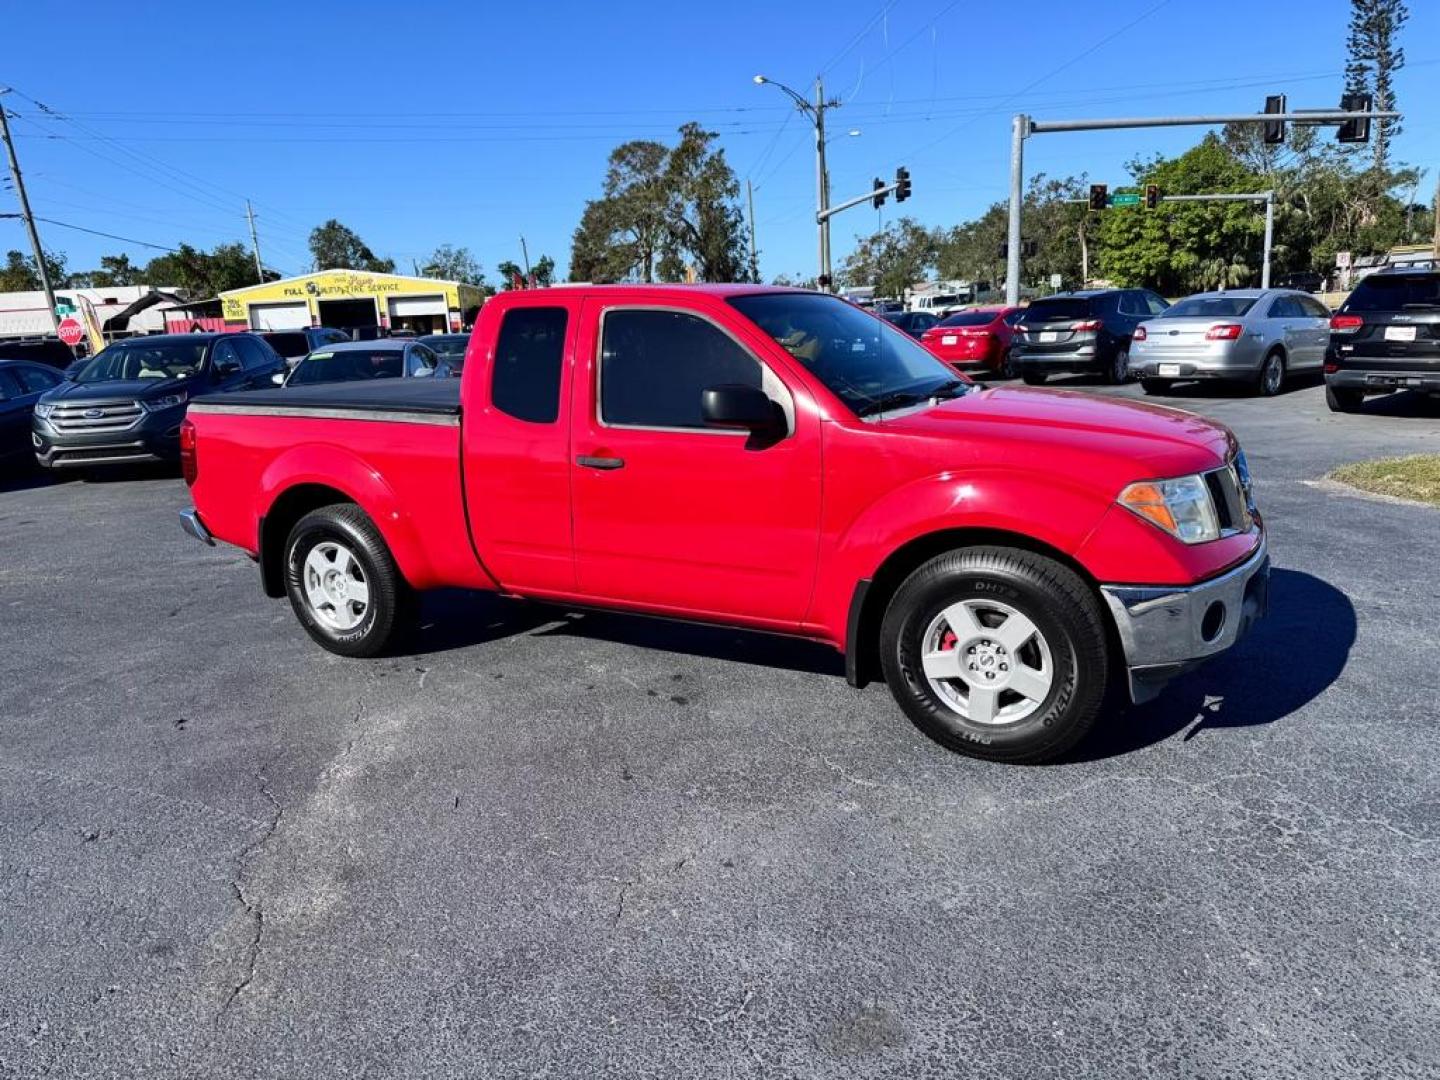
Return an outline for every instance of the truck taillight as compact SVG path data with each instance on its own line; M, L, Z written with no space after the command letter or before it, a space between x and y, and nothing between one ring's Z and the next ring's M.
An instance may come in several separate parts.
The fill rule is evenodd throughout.
M1239 340L1244 328L1239 324L1218 324L1211 327L1205 335L1206 340L1216 341Z
M1137 327L1133 333L1132 338L1133 341L1144 341L1148 339L1148 333L1145 327L1142 325Z
M1330 321L1330 330L1335 333L1355 333L1365 324L1361 316L1346 314L1333 315Z
M196 437L195 428L192 421L188 418L182 421L179 431L179 442L180 460L183 477L187 485L193 486L198 476L198 462L196 452Z
M1077 332L1092 331L1096 331L1100 329L1102 324L1100 319L1093 319L1076 322L1071 325L1071 330Z

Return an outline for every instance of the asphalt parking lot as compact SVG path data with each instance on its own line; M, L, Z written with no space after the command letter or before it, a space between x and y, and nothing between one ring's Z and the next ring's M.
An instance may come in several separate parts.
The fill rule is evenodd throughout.
M1339 462L1440 447L1440 403L1398 398L1337 418L1312 384L1273 400L1181 390L1173 401L1231 424L1249 454L1276 561L1271 617L1236 650L1117 720L1067 764L1027 769L974 762L933 746L902 717L883 686L849 690L838 655L805 643L606 615L574 615L461 593L433 597L413 656L347 661L315 648L283 602L261 597L256 569L234 549L207 549L181 535L174 513L189 504L182 481L164 474L0 489L0 1077L762 1077L1420 1077L1440 1074L1440 606L1438 511L1338 492L1316 481Z

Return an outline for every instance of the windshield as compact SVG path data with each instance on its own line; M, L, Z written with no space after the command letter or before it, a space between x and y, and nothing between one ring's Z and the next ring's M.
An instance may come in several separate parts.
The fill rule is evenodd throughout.
M468 336L464 335L444 335L420 338L421 342L446 359L462 359L468 344Z
M299 332L276 332L261 335L265 341L283 357L302 357L309 352L309 346L306 334Z
M1440 274L1408 275L1370 275L1362 280L1342 307L1342 312L1369 311L1397 311L1407 308L1440 308Z
M1258 297L1226 296L1196 296L1179 301L1156 317L1161 319L1180 318L1219 318L1244 316L1258 301Z
M912 338L883 321L834 297L803 292L733 297L729 302L798 360L857 415L863 416L924 401L937 393L952 394L965 391L970 385L955 379L948 368Z
M151 378L158 379L191 377L199 372L209 339L150 343L132 342L111 345L91 359L75 376L75 382L90 383Z
M398 349L355 349L339 351L318 351L307 356L295 369L288 381L287 385L402 377L403 371L403 351Z
M977 309L956 313L946 318L938 324L942 327L971 326L987 325L995 320L1001 314L1000 309Z

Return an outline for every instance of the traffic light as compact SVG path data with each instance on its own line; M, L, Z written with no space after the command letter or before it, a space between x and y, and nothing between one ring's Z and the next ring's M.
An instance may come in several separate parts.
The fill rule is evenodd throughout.
M1106 184L1091 184L1089 190L1089 209L1093 211L1100 211L1106 209L1108 202L1108 189Z
M908 169L904 167L899 167L896 172L896 182L895 198L897 203L905 201L911 195L912 185Z
M1370 120L1369 116L1345 121L1341 124L1337 132L1337 141L1344 143L1367 143L1370 135ZM1373 107L1373 97L1369 94L1344 94L1341 100L1340 107L1342 111L1371 111Z
M886 200L887 194L885 189L887 185L879 178L875 178L873 184L873 189L875 193L872 198L872 205L875 209L879 210Z
M1144 205L1147 210L1154 210L1158 209L1161 201L1161 195L1160 190L1157 184L1152 183L1145 185L1144 200Z
M1271 120L1265 122L1263 126L1263 143L1268 144L1283 144L1285 137L1285 122L1281 120ZM1284 114L1287 110L1287 99L1285 94L1266 96L1264 111L1267 114Z

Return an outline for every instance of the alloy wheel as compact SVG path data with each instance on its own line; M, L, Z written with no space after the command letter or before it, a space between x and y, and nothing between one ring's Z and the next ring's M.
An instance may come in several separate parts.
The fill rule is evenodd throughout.
M963 600L947 607L933 618L922 639L922 667L929 685L940 700L964 718L981 725L1002 725L1024 720L1042 706L1048 697L1055 679L1055 667L1047 641L1033 621L1016 608L997 599Z
M306 600L314 615L327 626L337 631L349 631L360 625L369 609L370 599L369 586L360 563L348 548L333 541L324 541L314 546L306 557L303 568L303 583Z

